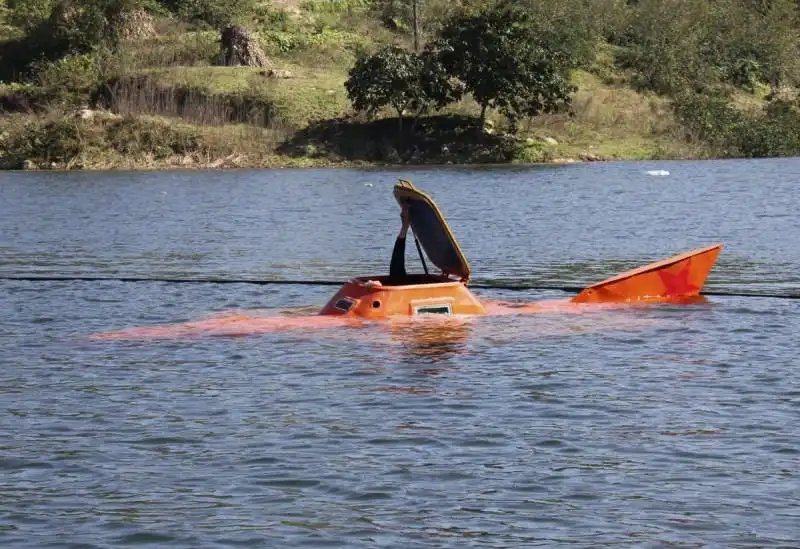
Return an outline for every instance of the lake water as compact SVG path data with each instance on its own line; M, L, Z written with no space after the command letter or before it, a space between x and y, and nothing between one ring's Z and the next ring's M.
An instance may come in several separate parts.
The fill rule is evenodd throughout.
M0 279L0 548L201 547L796 547L800 541L800 388L797 375L800 300L712 295L707 303L560 314L286 332L238 329L235 336L97 341L90 337L100 332L228 317L251 319L278 311L309 311L326 303L335 287L144 282L36 282ZM323 170L138 173L0 173L0 277L31 276L344 280L352 276L386 273L400 218L390 189L398 177L410 178L440 205L470 262L475 283L580 286L692 248L723 241L726 247L705 287L713 291L800 294L800 159L755 161L611 163L525 169ZM569 295L555 291L479 289L480 298L531 301ZM408 246L408 270L419 270L414 248ZM666 176L647 175L649 170L669 170Z

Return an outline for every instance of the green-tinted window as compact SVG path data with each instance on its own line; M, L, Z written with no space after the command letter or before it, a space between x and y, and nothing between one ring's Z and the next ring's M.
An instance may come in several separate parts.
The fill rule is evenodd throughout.
M415 314L440 314L451 315L452 313L450 305L433 305L429 306L422 306L414 308Z

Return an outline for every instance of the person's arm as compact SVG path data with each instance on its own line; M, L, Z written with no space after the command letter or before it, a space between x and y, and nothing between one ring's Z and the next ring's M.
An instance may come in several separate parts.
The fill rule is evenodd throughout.
M409 227L408 209L404 207L401 213L402 225L400 232L397 237L395 242L390 265L390 278L395 279L406 277L405 262L405 246L407 231Z

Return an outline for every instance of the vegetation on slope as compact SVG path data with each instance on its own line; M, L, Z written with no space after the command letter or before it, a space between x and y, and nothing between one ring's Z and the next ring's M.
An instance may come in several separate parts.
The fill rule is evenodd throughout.
M60 168L318 165L356 163L532 162L595 159L756 157L800 154L800 110L796 92L800 77L800 13L796 0L529 0L514 2L497 0L143 0L6 0L0 13L0 168ZM219 32L234 25L244 27L269 62L260 66L226 66Z

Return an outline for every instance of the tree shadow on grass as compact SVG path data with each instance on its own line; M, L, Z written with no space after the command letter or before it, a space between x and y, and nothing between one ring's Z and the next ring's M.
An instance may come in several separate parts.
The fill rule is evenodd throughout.
M511 162L518 150L519 144L513 137L486 133L480 125L478 118L458 115L445 115L421 118L412 130L412 120L404 120L403 132L400 131L397 117L366 122L343 118L318 121L299 131L280 146L277 152L293 157L324 159L332 161L359 161L398 164L490 163Z

